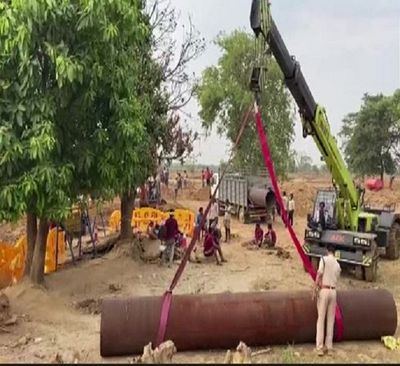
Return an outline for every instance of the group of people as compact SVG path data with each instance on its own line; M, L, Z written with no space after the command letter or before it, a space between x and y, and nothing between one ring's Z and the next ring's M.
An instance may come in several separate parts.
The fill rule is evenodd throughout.
M174 195L174 199L176 200L178 195L179 190L182 190L187 188L189 179L188 174L186 170L183 171L183 176L179 171L175 179Z
M203 248L203 253L205 257L210 257L214 256L218 265L219 265L226 261L223 255L220 242L222 235L220 230L218 227L218 204L215 199L216 198L210 197L211 203L207 218L204 216L204 212L203 207L200 207L197 214L195 224L195 231L198 236L198 241L201 241L204 237ZM197 249L196 247L195 253L196 255Z
M146 234L150 240L160 240L161 244L159 257L161 261L161 265L168 263L168 267L172 266L173 261L181 259L188 247L188 243L185 234L180 231L178 223L174 216L174 211L171 210L168 219L161 225L150 222L147 227ZM203 254L205 258L214 257L218 266L226 261L223 255L220 243L221 236L221 232L218 228L218 215L211 217L199 232L199 240L203 239ZM203 208L200 208L196 220L196 229L200 227L203 219ZM199 263L198 250L197 245L194 250L195 260Z
M209 187L214 183L213 180L214 172L207 167L204 171L204 168L201 173L202 185L203 189L205 186Z
M292 192L288 197L286 191L283 191L282 196L283 204L287 214L288 223L289 223L292 227L294 223L295 203L294 196ZM278 211L279 216L280 214L280 209L278 204L276 207Z
M277 236L276 232L273 228L272 223L267 223L267 230L265 233L260 224L261 223L256 223L254 232L254 236L253 240L244 243L241 245L248 248L246 249L254 250L263 248L264 249L275 249L277 242Z
M211 203L207 218L204 220L205 224L201 228L201 223L204 216L204 212L203 207L200 207L198 213L196 217L196 227L199 231L202 237L206 231L207 223L208 221L208 226L212 225L217 226L219 217L218 212L218 203L214 197L210 197ZM231 238L231 217L233 212L233 208L228 199L227 199L225 203L224 212L223 224L225 231L225 242L229 242Z
M174 216L174 211L170 209L169 217L162 225L156 224L152 221L148 224L146 232L147 237L151 240L160 240L161 244L159 257L162 264L168 263L169 268L175 259L181 259L187 247L187 239L184 233L180 231L178 223Z
M161 183L162 183L167 187L168 187L169 181L169 169L165 166L160 170L159 174Z

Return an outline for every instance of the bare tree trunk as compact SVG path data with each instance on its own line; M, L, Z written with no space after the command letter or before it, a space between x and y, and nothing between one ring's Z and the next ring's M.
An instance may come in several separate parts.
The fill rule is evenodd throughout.
M132 217L132 212L134 208L135 197L135 193L131 191L122 195L121 200L121 228L120 239L123 240L130 239L133 237L133 233L131 225Z
M37 218L35 214L28 212L27 215L26 223L27 241L27 251L25 263L25 267L24 274L25 276L29 276L31 268L34 251L37 233Z
M38 284L42 284L44 281L44 273L45 259L47 239L49 228L48 220L44 218L40 218L39 222L39 226L37 234L36 240L33 257L30 274L30 277L33 283Z

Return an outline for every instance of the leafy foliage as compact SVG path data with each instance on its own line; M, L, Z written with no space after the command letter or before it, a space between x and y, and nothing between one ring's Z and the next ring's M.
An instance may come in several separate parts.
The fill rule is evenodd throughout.
M66 215L72 199L79 193L94 190L105 190L117 181L116 161L134 164L142 153L136 148L142 141L144 122L142 118L148 110L148 105L140 101L139 79L143 70L140 56L144 47L150 48L150 36L148 22L142 12L142 2L138 0L110 1L71 0L21 0L12 2L4 1L0 2L0 46L3 51L0 56L0 157L0 219L16 219L29 207L41 217L58 218ZM109 164L110 146L122 148L113 153L113 164ZM100 160L104 152L105 161Z
M341 132L341 136L344 140L344 147L345 157L350 169L354 172L360 175L371 175L380 174L382 178L384 173L391 174L396 172L400 156L399 150L400 144L400 90L397 90L393 96L385 96L381 94L375 95L364 94L363 103L359 112L349 114L344 118Z
M79 194L93 193L102 196L131 187L137 180L140 165L152 160L147 144L149 139L146 128L154 104L153 99L161 79L159 69L151 59L151 33L148 16L144 12L144 5L142 0L16 0L0 2L0 139L0 219L15 220L27 211L39 217L41 230L35 248L33 278L39 283L42 278L47 219L59 220L68 215L70 206ZM142 78L151 75L146 80L147 91L142 89Z
M249 84L254 53L254 42L251 35L237 30L228 35L222 34L217 38L216 43L223 52L217 66L207 68L204 72L197 94L201 109L200 114L204 127L209 129L216 125L219 134L224 134L231 142L235 141L241 120L249 106L254 102L254 98L249 89ZM263 118L268 135L272 154L277 172L280 176L287 172L290 145L294 135L291 105L291 100L283 81L283 76L275 60L270 60L268 67L261 103ZM249 123L242 137L241 143L235 157L234 163L239 167L250 167L259 168L263 166L262 157L257 139L255 123Z

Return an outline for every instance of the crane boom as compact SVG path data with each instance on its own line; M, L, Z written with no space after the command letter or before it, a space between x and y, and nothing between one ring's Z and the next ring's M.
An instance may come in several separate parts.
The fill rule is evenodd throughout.
M251 25L256 37L256 64L253 70L251 85L252 90L257 94L261 92L264 77L263 65L269 49L275 58L284 76L285 83L292 95L299 109L303 127L303 137L312 136L331 174L338 193L337 211L338 224L340 228L356 231L358 227L358 219L361 209L361 203L360 194L354 183L350 173L341 155L335 139L331 133L327 116L324 108L316 103L302 72L300 65L290 54L270 13L270 4L268 0L253 0L250 18Z

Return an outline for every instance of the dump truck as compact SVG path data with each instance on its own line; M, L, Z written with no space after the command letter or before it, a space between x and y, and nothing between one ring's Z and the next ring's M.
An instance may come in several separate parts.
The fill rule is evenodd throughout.
M229 200L232 210L233 215L237 216L240 222L246 224L256 220L266 221L270 219L270 213L276 204L271 182L269 175L264 171L251 171L241 170L239 171L228 171L223 177L218 190L217 195L219 214L222 216L225 212L225 206L226 200Z
M393 210L364 207L364 189L357 187L342 157L335 138L331 133L329 122L325 109L315 101L298 62L289 52L273 19L269 0L252 0L250 16L250 24L255 36L255 54L250 83L250 87L255 97L255 109L259 108L261 94L265 80L265 72L270 55L274 57L283 74L283 80L297 105L302 124L304 138L311 136L320 152L332 177L332 188L317 191L313 212L308 215L307 226L305 230L303 250L311 260L316 269L321 256L326 252L326 246L330 244L335 247L335 255L342 266L353 269L357 278L372 282L376 280L379 256L381 249L387 259L394 260L400 257L400 215Z

